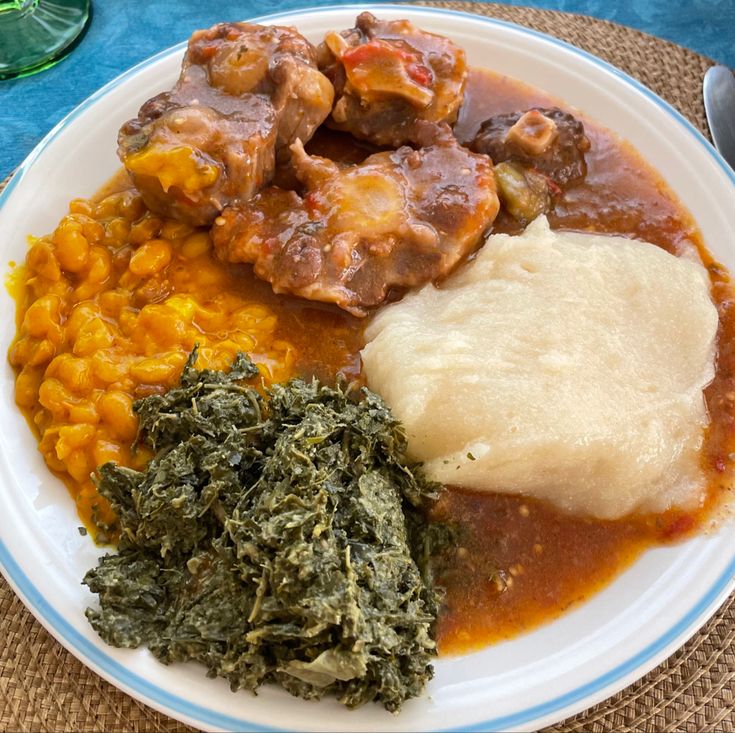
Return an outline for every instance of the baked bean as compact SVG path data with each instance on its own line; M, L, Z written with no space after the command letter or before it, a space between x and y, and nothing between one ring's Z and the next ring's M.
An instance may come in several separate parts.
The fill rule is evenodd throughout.
M86 445L73 451L66 456L64 460L67 471L73 480L79 483L83 482L89 479L94 467L92 457L86 449Z
M113 218L122 215L124 192L120 192L107 196L93 206L93 216L98 220L102 221L106 220L108 221Z
M70 423L74 424L87 423L85 424L96 425L99 421L99 415L93 403L87 400L83 400L69 408L69 419Z
M112 259L108 250L102 247L96 246L91 248L89 255L87 271L83 280L74 290L71 296L71 300L75 302L79 302L90 299L97 293L101 291L105 282L109 277L111 270Z
M130 292L117 289L115 290L107 290L100 293L98 298L98 302L102 313L105 317L114 319L118 318L124 308L130 305L131 299Z
M19 406L29 409L35 407L38 402L38 395L40 384L42 377L42 370L26 366L21 369L16 378L15 389L16 402Z
M132 365L130 371L131 376L140 383L145 384L156 384L169 382L174 374L176 369L174 365L156 358L144 359Z
M36 338L48 338L54 342L59 343L63 338L63 332L60 325L61 317L61 298L57 295L44 295L32 303L28 308L22 322L22 331Z
M88 301L86 301L75 305L72 309L68 318L65 323L65 340L67 344L73 344L81 328L94 319L100 316L100 311L97 305Z
M172 286L170 282L167 278L159 276L155 276L147 279L140 285L134 289L134 306L141 308L149 303L156 303L165 299L172 291Z
M82 226L82 234L91 246L102 242L105 237L105 227L99 222L87 217L77 217Z
M94 443L93 454L95 465L100 466L111 461L119 464L124 462L123 449L121 445L113 441L103 439L99 439Z
M140 277L147 277L155 274L167 267L171 260L172 256L172 250L171 245L166 239L152 239L144 244L137 250L133 254L129 263L129 268L132 273Z
M131 227L129 235L129 242L134 245L139 245L158 236L163 225L162 219L155 215L148 213L136 222Z
M94 206L88 201L84 199L78 198L72 200L69 205L69 211L73 214L82 214L90 216L94 213Z
M75 393L82 394L86 394L90 392L93 387L93 378L90 360L75 357L69 354L64 354L57 357L49 366L47 373L48 376L56 376L66 388Z
M9 360L12 366L20 368L26 366L41 366L52 360L56 353L56 348L52 342L47 339L39 339L31 337L23 337L14 343L9 352Z
M96 406L100 415L107 425L111 435L123 442L129 443L133 441L137 433L138 425L138 420L133 411L133 401L130 396L122 392L113 390L102 393Z
M185 223L169 219L165 221L161 228L160 235L163 238L169 240L182 238L187 236L194 231L193 227Z
M97 350L109 348L114 343L114 336L109 326L100 318L94 318L81 327L77 333L73 347L73 353L78 356L92 356Z
M42 381L39 387L38 398L40 404L48 410L56 421L63 423L68 416L68 408L73 402L73 396L59 380L54 378L47 378Z
M56 445L56 455L62 461L74 451L87 445L93 438L95 434L95 429L93 425L86 424L65 425L59 429L59 438Z
M54 233L53 238L55 245L55 254L62 268L68 272L75 273L84 269L86 265L90 247L89 242L82 233L82 228L79 223L67 217L59 226Z
M52 282L57 282L61 276L61 269L58 261L55 256L51 246L45 239L38 239L34 244L29 251L26 259L29 269L41 277Z
M106 281L110 275L112 267L112 258L109 251L103 247L95 246L90 250L89 257L89 268L85 278L95 283L102 283Z
M112 353L107 350L99 350L91 356L91 367L96 380L104 386L119 382L127 376L129 368L129 357Z
M142 308L138 316L138 326L143 329L149 342L155 346L158 350L176 345L183 347L190 351L197 339L196 331L179 312L165 304L150 304Z
M16 372L16 400L40 433L39 448L50 468L66 477L83 521L91 523L92 515L106 523L115 522L109 503L98 494L89 475L108 460L142 470L153 455L142 446L132 450L139 423L133 408L134 398L161 393L175 384L194 344L200 343L198 368L227 368L238 351L250 351L267 379L285 379L291 376L295 359L291 345L276 339L277 317L268 307L251 301L234 280L231 268L216 259L207 232L149 213L137 193L129 189L93 202L76 199L51 236L32 239L24 268L18 268L19 332L8 356Z
M56 448L59 438L59 426L53 426L43 431L41 440L39 444L39 448L48 466L53 470L59 472L66 472L66 464L57 457L56 452Z
M33 343L31 352L25 363L29 366L40 366L49 362L56 355L56 348L53 342L48 339L44 339Z
M109 221L106 226L105 245L114 247L121 246L128 241L131 227L130 221L122 217L116 217Z
M138 192L133 190L129 190L125 192L120 209L120 213L127 219L132 222L137 221L146 214L147 210L142 198Z
M181 248L182 255L188 259L193 259L208 253L211 248L211 239L208 232L203 232L199 231L187 236Z

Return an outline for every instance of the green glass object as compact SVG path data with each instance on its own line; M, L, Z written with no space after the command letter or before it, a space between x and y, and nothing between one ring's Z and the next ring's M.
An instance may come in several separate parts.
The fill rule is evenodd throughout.
M90 0L0 0L0 79L7 79L32 74L52 66L70 51L86 27L90 17Z

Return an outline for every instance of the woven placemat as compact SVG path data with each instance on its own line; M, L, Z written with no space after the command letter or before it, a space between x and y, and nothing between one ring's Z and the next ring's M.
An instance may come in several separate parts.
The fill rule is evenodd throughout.
M0 731L91 731L151 733L193 730L133 700L94 674L67 652L39 625L0 576ZM731 598L704 628L678 652L638 682L613 697L582 714L547 729L547 733L615 731L735 731L735 597ZM707 135L701 92L701 79L712 61L691 51L643 33L605 21L565 13L510 6L464 2L427 2L423 4L475 12L528 26L567 41L601 57L634 76L664 98Z

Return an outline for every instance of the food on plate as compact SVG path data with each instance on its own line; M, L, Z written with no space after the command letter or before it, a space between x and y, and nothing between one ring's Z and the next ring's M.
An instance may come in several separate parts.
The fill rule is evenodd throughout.
M477 257L439 287L430 285L379 312L367 328L363 362L369 387L381 394L406 428L412 457L423 462L428 476L438 482L485 491L512 492L548 500L565 510L611 520L638 511L664 511L673 507L696 508L703 500L706 481L699 461L708 418L702 392L713 379L718 314L711 300L707 271L697 262L672 256L654 245L618 237L552 231L543 217L532 223L521 236L491 235Z
M470 144L472 150L489 155L496 164L509 161L537 171L551 179L558 187L565 188L583 179L586 174L585 153L590 149L590 142L585 133L583 123L572 115L557 108L533 108L526 111L495 115L483 122L478 133Z
M266 189L245 205L227 207L211 229L215 248L223 259L233 262L253 262L255 274L271 283L275 291L335 304L358 316L365 316L368 309L382 303L391 288L411 288L446 275L473 250L497 214L499 206L490 160L459 146L448 128L428 127L421 132L425 146L415 150L407 146L391 152L375 153L358 165L344 166L322 157L307 155L298 143L293 146L293 169L307 191L302 195L276 188Z
M568 187L582 180L586 174L585 153L590 149L590 143L584 132L583 123L572 115L557 108L532 108L526 111L495 115L485 120L469 146L473 150L489 155L495 164L495 174L499 197L504 208L524 226L539 216L549 211L554 201Z
M553 202L548 179L543 175L531 168L526 168L515 163L503 162L494 167L494 172L499 199L504 209L523 226L549 211Z
M317 52L295 29L233 23L193 34L176 88L153 99L121 130L120 151L127 168L90 200L75 199L52 235L31 238L26 261L12 276L17 290L17 336L8 355L16 372L15 399L36 433L45 462L69 487L83 522L98 542L119 545L86 579L101 599L88 618L110 644L148 647L164 662L197 658L238 688L274 681L307 698L334 692L349 706L376 699L392 710L424 688L434 652L459 653L529 630L592 595L648 547L682 538L704 525L732 482L735 440L735 299L727 270L712 260L691 217L662 180L628 143L537 89L485 69L468 67L456 43L401 22L360 15L354 30L330 34Z
M137 117L125 123L120 131L118 154L150 209L195 225L209 224L226 204L246 201L272 178L277 155L286 155L288 146L297 139L306 142L332 109L333 89L327 78L316 69L316 52L313 46L293 28L236 23L223 23L191 35L180 77L173 90L157 95L142 106Z
M328 122L330 126L376 144L394 147L417 140L420 133L417 121L454 124L463 98L463 92L468 72L464 51L447 38L420 30L407 20L379 20L367 11L358 16L354 28L340 33L329 32L319 50L319 66L335 85L335 104Z
M271 308L232 286L230 277L210 259L211 242L207 233L149 213L136 190L123 190L93 202L76 199L52 235L33 239L26 259L27 277L26 307L8 358L17 371L15 398L40 436L40 449L49 467L69 482L83 518L115 521L91 480L95 467L112 460L140 468L151 457L145 450L131 450L138 423L131 407L135 399L175 385L188 354L196 342L200 344L200 366L225 368L239 351L248 351L268 378L279 382L292 376L297 350L286 340L278 337L279 318ZM93 532L100 531L93 521Z
M100 608L86 611L93 626L108 643L124 647L146 646L164 663L195 659L206 665L210 675L226 677L233 689L255 690L264 682L276 682L292 694L312 700L332 692L349 708L374 700L395 712L407 698L418 696L431 676L435 645L431 632L438 606L433 590L412 556L425 540L426 522L419 509L436 490L405 462L405 435L379 398L365 389L360 395L301 381L270 387L265 396L248 384L261 376L248 357L238 356L229 373L195 370L196 350L184 368L179 387L136 403L141 439L156 456L142 473L107 462L100 470L99 488L121 518L118 553L105 555L83 581L100 597Z

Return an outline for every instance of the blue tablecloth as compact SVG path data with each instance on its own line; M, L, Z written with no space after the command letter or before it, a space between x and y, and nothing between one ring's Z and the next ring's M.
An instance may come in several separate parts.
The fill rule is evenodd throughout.
M237 20L293 8L339 3L335 0L319 3L315 0L152 0L93 0L93 18L87 34L70 56L53 68L35 76L11 81L0 81L0 181L15 168L43 136L70 110L99 87L139 61L188 37L193 30L224 20ZM735 0L521 0L515 4L587 14L631 26L691 48L735 68Z

